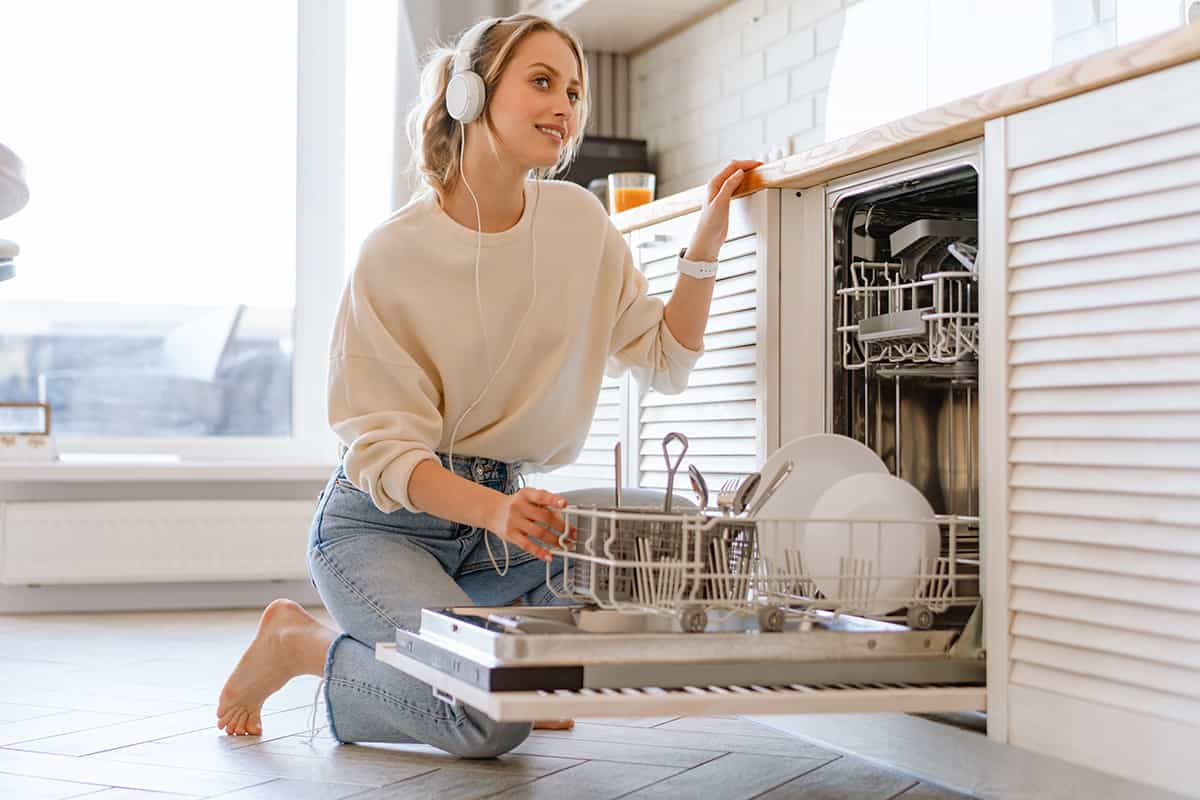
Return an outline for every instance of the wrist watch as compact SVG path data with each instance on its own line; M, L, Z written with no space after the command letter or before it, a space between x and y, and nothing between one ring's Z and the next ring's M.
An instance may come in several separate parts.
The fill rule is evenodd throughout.
M718 261L695 261L684 258L688 247L682 247L679 252L677 262L677 272L699 279L713 278L717 275Z

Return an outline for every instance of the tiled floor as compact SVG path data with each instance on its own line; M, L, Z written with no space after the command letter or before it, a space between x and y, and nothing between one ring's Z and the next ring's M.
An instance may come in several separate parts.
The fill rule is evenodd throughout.
M0 798L124 800L191 797L317 799L540 797L576 800L625 797L786 798L903 798L907 800L962 797L848 756L842 756L735 717L583 720L570 732L537 731L518 750L493 761L463 761L429 747L410 745L336 745L323 731L311 744L305 734L317 678L295 679L266 703L263 737L227 737L215 728L215 702L224 679L254 630L257 611L0 616Z

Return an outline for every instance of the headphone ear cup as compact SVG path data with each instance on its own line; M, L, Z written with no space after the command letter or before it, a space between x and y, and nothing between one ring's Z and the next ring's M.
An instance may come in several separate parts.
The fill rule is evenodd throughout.
M476 73L472 71L466 71L455 74L449 81L446 91L446 104L448 112L453 119L465 123L473 122L481 113L484 107L485 87L482 78Z

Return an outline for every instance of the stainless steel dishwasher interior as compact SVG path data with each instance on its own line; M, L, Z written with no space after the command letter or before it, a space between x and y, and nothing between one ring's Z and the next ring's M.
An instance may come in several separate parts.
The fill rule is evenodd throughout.
M974 257L977 252L978 174L972 166L963 165L837 198L831 214L830 260L832 301L831 338L831 431L854 438L874 449L892 473L916 486L938 514L977 516L979 509L978 299ZM971 550L959 553L961 570L978 574L978 530L965 542ZM952 607L937 619L937 626L960 626L971 608ZM978 582L960 588L978 594Z

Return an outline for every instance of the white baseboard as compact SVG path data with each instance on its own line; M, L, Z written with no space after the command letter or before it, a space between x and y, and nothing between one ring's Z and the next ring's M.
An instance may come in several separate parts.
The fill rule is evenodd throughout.
M319 597L311 581L297 581L107 584L93 585L0 586L0 614L203 609L230 608L261 608L275 598L287 597L305 605L322 605Z
M995 742L986 735L906 714L809 714L795 715L750 716L745 718L805 739L826 748L851 755L913 775L923 781L980 798L1012 800L1163 800L1180 797L1145 784L1090 769L1026 749Z

